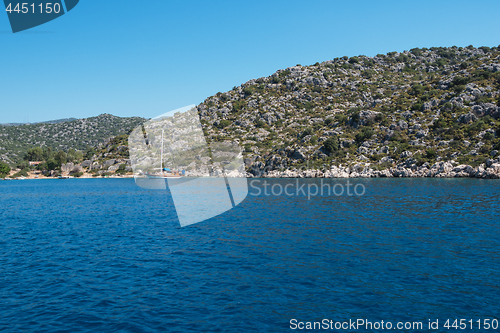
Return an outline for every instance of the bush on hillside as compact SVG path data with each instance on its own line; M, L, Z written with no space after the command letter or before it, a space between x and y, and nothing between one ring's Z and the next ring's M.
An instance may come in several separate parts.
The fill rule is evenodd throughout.
M11 168L6 163L2 162L0 162L0 178L4 178L6 176L10 174Z

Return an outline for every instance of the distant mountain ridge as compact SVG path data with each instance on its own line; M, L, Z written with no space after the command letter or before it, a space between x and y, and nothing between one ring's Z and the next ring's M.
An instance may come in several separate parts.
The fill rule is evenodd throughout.
M71 118L32 124L24 124L16 126L0 125L0 160L11 164L22 160L28 149L38 147L49 147L53 150L62 151L68 151L69 149L84 150L89 146L96 147L106 139L114 137L122 134L126 134L137 126L143 123L146 119L139 117L133 117L123 118L108 114L103 114L94 117L71 120Z
M46 121L31 123L6 123L0 124L0 126L19 126L26 125L45 124L55 124L64 122L68 122L78 120L77 118L63 118L65 119L61 119Z

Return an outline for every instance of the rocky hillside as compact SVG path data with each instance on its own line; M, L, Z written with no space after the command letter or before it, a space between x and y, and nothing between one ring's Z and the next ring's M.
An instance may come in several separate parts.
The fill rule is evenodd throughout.
M96 147L106 139L127 133L146 120L138 117L122 118L107 114L103 114L96 117L87 118L70 121L41 123L15 126L0 125L0 160L10 164L14 164L22 160L29 148L39 147L43 148L48 147L55 151L68 151L72 149L84 151L89 147Z
M306 169L322 175L341 174L400 176L454 175L465 170L467 165L471 167L467 174L472 175L483 169L500 162L497 156L500 149L500 80L499 47L464 47L411 49L400 53L392 52L371 57L362 56L338 58L309 66L299 65L278 71L270 76L251 80L231 90L208 98L198 107L205 133L211 142L235 138L245 150L246 164L250 173L257 176L274 175L303 176Z

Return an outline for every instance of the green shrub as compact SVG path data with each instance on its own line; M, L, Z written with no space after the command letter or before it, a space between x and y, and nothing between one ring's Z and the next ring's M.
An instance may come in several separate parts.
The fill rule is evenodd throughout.
M245 87L244 89L243 87L243 92L245 95L246 96L251 96L253 93L253 89L250 87Z
M224 119L225 120L221 120L218 125L218 128L222 129L230 125L231 123L231 121Z
M354 56L349 59L349 63L353 64L355 63L359 63L359 61L358 57Z
M11 170L10 166L3 162L0 162L0 178L4 178L6 176L10 174Z
M355 111L351 116L351 120L355 123L359 122L360 118L360 113L359 111Z
M262 128L267 126L267 123L263 121L260 119L259 119L255 121L255 125L258 127L261 127Z
M53 159L49 159L46 164L47 164L47 169L50 170L55 170L61 166L61 164L60 164Z
M17 162L16 167L19 169L24 169L28 168L29 170L29 163L26 161L22 161L18 163Z
M363 128L361 131L356 134L355 139L358 144L359 144L369 139L373 136L374 132L372 129L368 128Z
M339 144L338 139L334 138L328 138L328 139L324 141L323 146L325 150L329 153L331 153L335 152L339 150Z
M445 118L441 117L434 121L434 122L432 126L433 129L438 129L445 128L447 126L447 122Z
M39 147L34 148L28 149L28 150L24 158L25 160L30 161L41 161L43 158L43 149Z
M73 175L73 176L78 178L82 176L83 174L83 172L78 172L74 174Z
M120 164L120 166L119 167L115 173L122 174L123 174L127 173L126 168L127 165L125 164Z
M244 100L237 100L239 101L234 101L232 104L233 112L238 112L242 110L245 105L245 104Z
M287 76L290 75L291 71L290 73L290 70L285 70L281 72L280 71L279 77L282 78Z
M476 135L480 132L488 127L485 122L483 117L483 119L476 121L471 124L465 128L465 130L466 134L470 137Z
M378 165L379 170L381 170L390 169L393 165L392 163L388 162L383 162Z
M28 177L28 173L29 169L24 169L20 171L11 176L10 177L10 178L27 177Z
M461 85L465 85L470 82L470 78L457 76L453 79L452 84L452 86Z
M342 124L345 124L347 122L348 118L346 115L341 114L337 114L335 117L335 120Z
M313 129L309 127L305 129L300 136L300 139L304 138L305 136L312 135L313 133Z
M489 49L491 48L486 46L482 46L477 49L479 49L483 51L485 53L489 53L491 49Z
M304 103L304 108L309 111L313 109L315 105L314 104L313 102L308 101Z
M483 136L484 141L485 140L488 141L493 140L495 136L494 135L494 134L489 132L487 133Z
M482 80L486 80L490 78L491 74L491 72L483 70L477 70L472 73L472 77L474 81Z
M332 123L334 122L334 118L328 117L330 118L325 119L325 125L328 126Z
M59 167L60 166L65 163L66 163L67 159L67 155L64 151L60 151L55 155L54 159L57 163Z
M42 163L38 165L37 165L35 169L41 171L47 170L47 163L45 162L43 163Z
M426 150L426 158L429 159L433 159L437 158L437 154L435 150L431 149L427 149L429 150Z
M410 49L410 52L416 56L417 56L417 57L422 55L422 51L418 48L412 48L414 49Z
M409 57L404 54L400 54L396 59L398 62L402 62L405 63L409 61L410 59Z
M436 66L441 67L445 66L446 65L448 61L446 59L440 58L442 59L438 59L435 63Z
M423 105L422 103L416 103L412 105L411 109L415 111L418 111L422 109Z
M418 96L422 94L426 91L425 87L419 84L416 84L412 86L412 89L410 93L415 96Z
M454 92L458 94L465 90L465 85L457 85L453 87Z

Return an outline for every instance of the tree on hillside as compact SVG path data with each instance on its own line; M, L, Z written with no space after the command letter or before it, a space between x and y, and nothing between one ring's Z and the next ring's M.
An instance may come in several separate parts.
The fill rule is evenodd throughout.
M17 168L22 170L25 169L29 169L29 163L25 161L22 161L16 164L16 166Z
M57 163L54 159L49 159L46 164L47 164L47 169L50 170L54 170L61 166L61 165Z
M61 151L59 151L55 156L54 158L58 165L59 166L60 166L65 163L66 163L67 159L67 154L65 152Z
M328 138L324 143L324 147L327 152L330 153L336 152L339 148L339 144L338 139L334 138Z
M11 168L6 163L2 162L0 162L0 178L4 178L6 176L10 174Z
M39 161L43 160L44 156L44 153L42 148L38 147L30 149L29 148L24 158L24 160L29 161Z
M45 149L44 147L43 154L43 160L48 161L52 156L53 155L52 150L50 147L46 147Z
M83 154L81 151L73 149L71 149L68 151L67 158L68 156L68 161L72 162L81 160L82 158L83 160Z
M87 159L91 159L95 153L96 153L95 148L88 145L87 146L84 156Z

